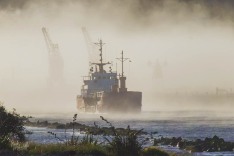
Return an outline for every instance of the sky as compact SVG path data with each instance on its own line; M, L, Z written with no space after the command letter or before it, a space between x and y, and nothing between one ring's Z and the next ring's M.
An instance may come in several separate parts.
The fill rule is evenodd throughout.
M125 69L128 90L143 91L143 110L157 110L164 106L157 103L156 94L182 92L215 93L216 88L231 90L234 86L234 75L232 71L234 67L234 49L233 12L234 2L230 0L187 0L120 0L116 1L106 0L0 0L0 99L8 109L16 108L19 112L76 112L76 97L80 92L80 88L82 84L82 76L88 74L88 55L86 43L81 28L86 26L93 43L101 39L106 43L104 47L104 60L113 61L113 69L115 69L115 58L120 56L122 49L126 57L131 58L131 62L126 62ZM64 82L56 88L50 88L50 78L48 53L41 28L46 27L53 42L58 44L64 65Z

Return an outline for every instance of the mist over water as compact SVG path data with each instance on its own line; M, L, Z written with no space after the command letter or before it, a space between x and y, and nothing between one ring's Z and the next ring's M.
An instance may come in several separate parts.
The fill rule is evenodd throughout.
M104 58L108 61L116 61L115 58L120 56L120 52L124 50L126 57L131 58L132 63L125 63L125 73L127 77L127 84L128 90L143 91L143 110L160 111L199 111L203 110L218 113L232 112L233 104L232 98L220 103L199 101L205 95L216 95L216 87L226 91L221 94L232 95L234 76L232 70L234 66L233 60L234 54L233 8L234 4L231 0L218 1L214 0L188 1L183 0L135 1L128 0L114 1L105 0L101 1L83 0L51 0L47 1L41 0L34 1L26 0L10 0L6 1L0 0L0 7L0 38L1 44L0 49L0 99L8 109L14 108L23 113L71 113L76 112L76 95L80 93L80 87L82 83L82 76L88 74L88 55L85 41L80 27L86 26L94 43L101 38L106 44L104 48ZM58 43L64 64L64 79L62 83L52 87L50 81L48 53L41 30L44 26L48 28L51 39L54 43ZM176 94L180 95L186 100L176 101L171 97ZM191 95L202 95L197 98L186 98ZM167 102L163 99L172 99ZM113 63L113 69L115 69L115 63ZM120 65L117 70L120 71Z

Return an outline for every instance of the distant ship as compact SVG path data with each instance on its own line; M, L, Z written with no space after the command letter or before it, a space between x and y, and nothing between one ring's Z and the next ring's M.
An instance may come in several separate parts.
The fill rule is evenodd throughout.
M96 63L92 61L90 68L89 75L83 77L83 84L81 90L81 94L77 96L77 107L78 111L84 112L88 112L115 113L113 112L120 113L137 113L141 112L142 102L142 92L134 91L128 91L126 87L126 78L124 75L124 71L123 64L128 58L123 58L123 51L122 51L120 60L122 64L122 73L118 75L117 72L112 72L111 66L107 72L104 68L104 66L112 64L109 62L103 62L103 44L102 40L95 44L99 46L100 56L100 62Z

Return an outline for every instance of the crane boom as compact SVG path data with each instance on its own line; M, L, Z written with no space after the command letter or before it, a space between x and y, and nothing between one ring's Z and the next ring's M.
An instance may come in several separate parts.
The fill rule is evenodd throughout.
M46 44L48 50L49 58L49 80L50 84L55 85L57 85L63 81L63 60L60 54L58 44L54 44L50 38L49 34L46 28L44 27L43 26L42 30Z
M52 49L53 45L52 47L53 44L48 33L46 28L44 27L43 26L42 31L44 36L48 51L50 54L52 51Z
M54 44L51 39L47 30L44 26L42 29L42 31L44 36L48 51L49 54L58 54L59 52L58 48L58 44Z
M92 62L94 61L93 50L94 47L92 46L94 46L92 42L89 34L86 28L84 27L81 28L84 36L88 52L89 61Z

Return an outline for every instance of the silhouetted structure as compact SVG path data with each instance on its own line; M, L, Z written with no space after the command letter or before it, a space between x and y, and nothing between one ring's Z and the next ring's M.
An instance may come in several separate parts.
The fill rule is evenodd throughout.
M124 63L128 58L123 58L123 50L121 54L121 58L116 58L121 61L122 65L122 70L121 75L117 76L117 72L113 72L110 65L108 73L104 68L104 66L112 64L109 62L103 62L103 56L102 49L104 44L101 39L99 42L94 44L99 45L100 57L100 62L95 62L91 63L91 67L90 69L89 76L85 76L83 81L84 83L81 90L81 95L77 95L77 107L79 111L90 112L116 112L120 113L129 112L141 112L142 93L140 92L127 91L126 84L126 78L124 75ZM93 68L93 67L95 67L95 72Z
M59 51L59 47L58 44L54 44L50 38L50 37L46 28L44 27L43 26L42 31L44 36L48 51L49 57L49 79L48 81L49 85L56 86L62 83L63 81L63 59L62 59Z

